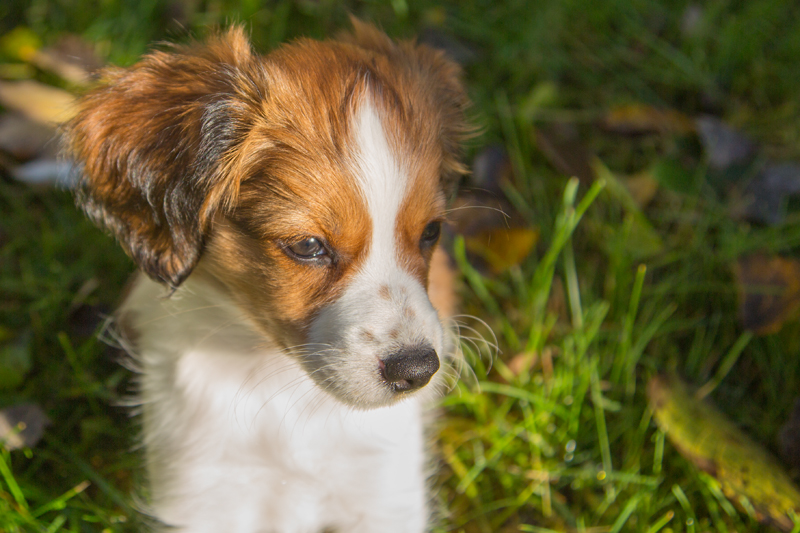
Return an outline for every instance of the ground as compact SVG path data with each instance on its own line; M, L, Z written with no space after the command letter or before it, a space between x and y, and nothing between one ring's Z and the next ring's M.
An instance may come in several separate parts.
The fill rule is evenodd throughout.
M321 38L348 27L348 13L376 23L394 37L412 37L443 49L462 64L473 105L470 118L480 131L467 148L473 171L455 202L445 244L459 270L464 358L461 380L443 401L435 434L437 532L576 531L800 531L792 521L800 501L785 503L760 473L776 471L798 483L800 413L794 407L800 392L800 265L800 218L796 195L800 188L800 14L791 0L722 1L713 3L643 0L537 2L451 1L334 2L323 0L234 1L9 0L0 7L0 80L27 79L79 94L81 85L38 63L28 51L62 47L66 37L84 44L96 61L128 66L155 41L202 37L211 26L243 21L260 52L300 35ZM0 531L137 531L141 455L136 446L137 420L124 405L135 383L112 339L97 339L133 268L116 244L82 217L65 187L22 183L12 177L25 162L47 159L53 146L26 154L0 144L0 408L25 403L40 407L49 420L41 440L27 448L2 451L0 466ZM649 401L647 394L680 378L689 385L690 401L716 405L727 423L690 406L680 412L697 433L665 424L665 403ZM699 431L726 442L714 428L730 422L760 450L734 459L713 455L696 440ZM778 459L760 460L762 451Z

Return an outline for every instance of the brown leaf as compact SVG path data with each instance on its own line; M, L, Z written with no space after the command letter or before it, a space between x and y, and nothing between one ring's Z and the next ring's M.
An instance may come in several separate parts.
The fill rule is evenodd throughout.
M687 116L677 111L670 109L661 109L643 104L628 104L611 108L603 119L601 125L606 131L626 135L637 135L659 133L689 134L695 131L694 122Z
M739 296L739 314L744 327L760 335L772 334L780 330L784 323L793 316L800 306L800 261L778 256L752 255L739 258L735 267L735 271Z
M76 98L66 91L30 80L12 82L0 82L0 105L13 110L19 111L31 119L43 124L56 125L71 119L75 111L74 103Z
M465 241L467 250L480 256L488 263L492 272L496 274L503 272L513 266L517 266L530 254L539 238L539 233L537 229L524 227L509 228L501 227L499 228L489 228L474 235L466 237Z

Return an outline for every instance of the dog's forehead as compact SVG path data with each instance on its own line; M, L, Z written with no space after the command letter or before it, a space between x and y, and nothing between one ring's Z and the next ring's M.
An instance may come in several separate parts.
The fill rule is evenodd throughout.
M445 202L440 175L442 157L438 134L438 122L428 110L429 102L415 89L405 86L403 80L367 67L364 58L330 54L329 47L313 48L317 55L304 54L302 49L292 49L290 57L280 56L272 76L274 86L265 95L263 104L265 119L258 132L276 155L269 157L265 173L277 181L274 185L287 193L287 204L293 202L334 236L370 229L363 221L396 220L398 211L403 211L402 224L418 225L424 220L441 216ZM360 219L362 223L352 224L353 219Z

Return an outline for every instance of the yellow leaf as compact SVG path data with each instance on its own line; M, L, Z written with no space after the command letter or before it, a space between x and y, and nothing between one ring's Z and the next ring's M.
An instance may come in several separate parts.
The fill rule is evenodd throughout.
M793 530L793 521L791 516L800 513L800 493L775 459L763 448L753 441L714 407L692 396L682 382L674 377L659 376L651 379L648 385L648 397L657 423L681 454L718 481L723 493L737 505L755 511L755 519L773 524L786 531Z
M75 97L66 91L30 80L11 82L0 82L0 104L8 109L15 110L38 122L51 125L63 123L71 118L75 111L74 105Z
M612 132L631 135L653 133L669 133L688 134L695 131L694 121L680 112L670 109L661 109L643 104L628 104L615 107L609 110L603 120L603 127Z
M480 256L488 263L492 272L496 274L504 271L513 266L519 265L530 253L538 240L539 234L538 229L528 228L501 228L486 229L466 238L465 242L467 250Z

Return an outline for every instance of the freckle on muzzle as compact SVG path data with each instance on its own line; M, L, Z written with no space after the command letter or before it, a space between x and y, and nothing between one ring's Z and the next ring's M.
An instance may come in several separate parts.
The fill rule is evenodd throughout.
M431 346L427 345L417 345L401 349L391 354L380 362L381 374L390 386L393 392L410 392L424 387L438 370L440 366L439 359L435 351Z

